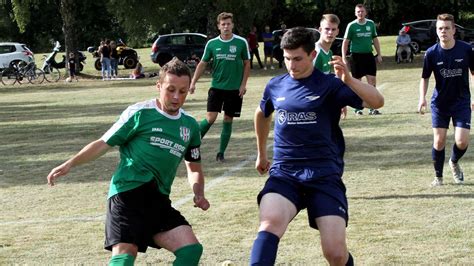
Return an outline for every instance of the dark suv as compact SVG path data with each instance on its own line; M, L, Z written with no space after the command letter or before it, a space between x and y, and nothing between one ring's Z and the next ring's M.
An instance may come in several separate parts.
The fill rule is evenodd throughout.
M279 62L283 60L283 51L281 50L279 40L280 42L282 34L282 30L274 30L272 33L275 39L273 47L273 57ZM343 38L337 37L336 38L331 47L331 49L334 55L339 55L339 57L342 53L342 48ZM317 29L313 28L306 28L309 30L314 34L315 39L316 43L318 41L320 37L320 33Z
M194 55L200 58L202 57L207 40L207 36L203 34L197 33L176 33L172 34L160 35L152 45L152 51L150 55L152 62L157 63L162 66L172 59L175 56L179 59L183 61L189 59Z
M403 25L402 29L409 34L412 41L412 46L415 52L418 53L422 50L425 50L435 44L438 40L436 32L436 19L430 20L422 20L404 23L401 24ZM455 24L456 30L455 38L461 40L465 41L474 45L474 30L465 28L457 24Z

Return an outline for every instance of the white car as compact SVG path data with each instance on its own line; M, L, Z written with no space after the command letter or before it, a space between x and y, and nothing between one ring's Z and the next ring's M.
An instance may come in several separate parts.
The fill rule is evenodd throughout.
M24 44L11 42L0 42L0 69L8 68L12 62L16 64L21 62L27 63L34 62L34 55L32 51Z

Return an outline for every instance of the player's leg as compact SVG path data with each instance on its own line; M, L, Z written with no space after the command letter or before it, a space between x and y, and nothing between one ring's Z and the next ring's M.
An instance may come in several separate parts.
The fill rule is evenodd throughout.
M319 230L320 231L321 245L323 253L330 265L345 265L349 260L350 255L347 249L346 240L346 222L343 218L339 216L332 215L330 216L325 216L316 218L316 222Z
M434 186L438 186L443 185L443 171L445 159L445 148L447 132L447 128L433 128L433 139L432 156L433 164L435 172L435 176L434 180L431 185Z
M348 67L350 68L351 73L353 77L359 80L362 80L362 77L365 75L363 71L363 64L361 63L364 59L362 58L360 54L354 53L352 54L351 54ZM357 115L363 115L363 110L361 109L353 109L354 113Z
M297 213L297 209L293 203L282 195L275 193L266 193L261 199L259 207L259 214L260 222L259 231L252 247L250 261L250 265L274 265L276 258L279 241L286 230L289 223Z
M189 225L181 225L170 230L156 234L153 238L154 242L159 246L168 250L174 253L176 257L175 262L174 260L173 265L198 265L201 256L203 251L203 247L202 246L197 239L192 229Z
M469 137L470 133L471 115L471 108L468 106L463 110L456 113L453 117L454 130L455 139L455 143L453 144L451 157L449 163L453 176L455 183L460 184L464 183L464 175L462 170L458 162L463 156L467 150L469 143L470 139Z
M320 230L321 245L323 253L330 265L352 265L353 261L352 257L348 251L346 243L346 228L348 221L348 203L346 195L346 189L341 177L337 175L321 177L314 181L306 193L306 198L309 223L311 227Z
M217 161L223 161L224 157L225 151L231 139L233 122L234 117L240 117L243 101L243 100L239 95L239 90L234 90L230 91L225 91L224 94L223 106L224 114L223 125L220 138L220 144L218 152L216 158Z
M216 120L219 112L221 112L223 104L223 91L218 89L212 88L208 89L207 108L206 118L201 121L200 124L201 138L204 138L205 135Z
M112 247L112 256L109 262L109 266L130 266L134 265L134 261L136 257L138 252L138 248L136 245L128 243L118 243Z

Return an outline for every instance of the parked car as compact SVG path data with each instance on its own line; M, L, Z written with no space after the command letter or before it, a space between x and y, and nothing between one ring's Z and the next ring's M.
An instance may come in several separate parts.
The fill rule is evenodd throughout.
M26 45L21 43L7 42L0 42L0 69L4 69L14 64L23 63L27 63L34 62L34 58L33 53Z
M152 62L157 63L162 66L172 59L175 56L182 61L186 61L194 56L195 57L201 58L204 52L204 49L207 42L207 36L203 34L197 33L175 33L173 34L160 35L152 45L152 51L150 55Z
M429 20L422 20L404 23L402 23L403 26L401 30L403 30L409 34L412 41L411 45L417 54L422 50L425 50L435 44L438 40L436 32L436 19L431 19ZM474 30L465 28L457 24L455 24L456 30L455 38L461 40L465 41L474 45Z
M283 52L280 47L280 43L278 40L282 39L276 37L282 35L282 30L274 30L272 33L275 39L275 41L273 47L273 57L279 62L283 60ZM336 37L331 47L331 49L334 55L339 55L339 57L342 53L342 48L343 38L339 37ZM306 28L315 34L314 35L316 43L318 41L320 37L320 33L317 29L313 28Z

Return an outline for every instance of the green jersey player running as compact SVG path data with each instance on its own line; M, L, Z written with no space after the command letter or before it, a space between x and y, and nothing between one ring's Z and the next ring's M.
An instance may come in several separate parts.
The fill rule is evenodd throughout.
M57 178L65 175L74 167L96 159L103 155L113 146L119 146L121 160L112 177L108 197L105 235L106 233L105 248L112 251L111 265L133 265L138 252L145 252L148 246L167 249L176 255L174 265L197 265L203 250L186 219L171 204L169 196L178 165L185 158L189 184L193 189L195 206L207 211L210 205L204 195L204 178L200 162L200 137L199 126L196 120L184 112L181 108L185 101L190 85L191 73L188 67L182 62L175 58L161 68L157 87L159 98L146 101L128 107L121 115L117 122L99 139L88 144L77 154L51 171L47 177L48 183L53 186Z
M197 83L212 58L212 83L208 93L206 118L200 121L201 137L204 137L207 132L215 121L219 113L224 110L223 128L221 133L219 150L216 157L216 161L224 161L224 153L231 138L233 117L240 117L243 99L243 97L246 92L246 86L250 71L250 58L249 47L246 39L237 35L233 34L233 14L224 12L217 16L218 27L220 31L220 35L210 40L206 45L202 59L197 67L191 82L190 93L194 92Z

